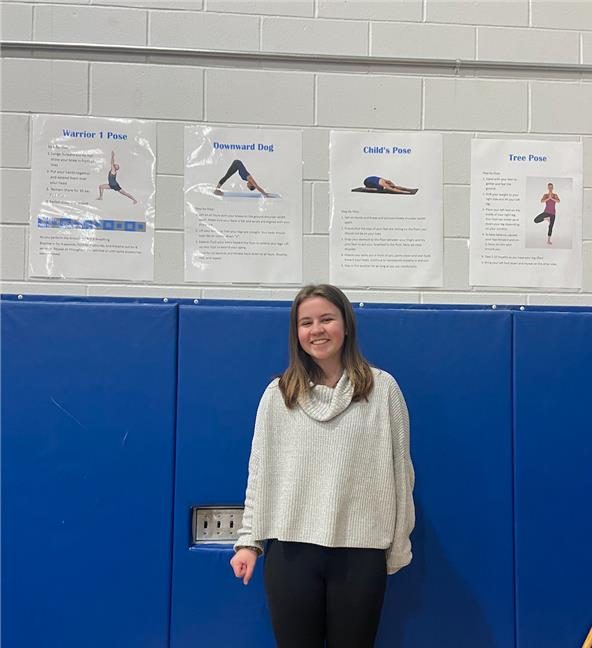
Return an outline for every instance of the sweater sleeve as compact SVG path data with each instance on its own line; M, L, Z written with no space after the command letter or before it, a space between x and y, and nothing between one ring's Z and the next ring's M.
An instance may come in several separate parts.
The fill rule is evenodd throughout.
M256 550L258 557L264 553L263 543L253 537L252 532L253 511L257 494L259 470L261 458L261 448L265 428L269 415L270 390L268 386L262 397L258 407L248 467L248 478L244 504L244 509L241 529L238 532L238 538L234 546L235 551L241 548L248 547Z
M387 574L393 574L409 564L412 559L410 536L415 524L415 512L413 498L413 490L415 477L414 470L410 455L409 440L409 418L407 406L398 386L394 379L389 392L390 423L393 442L393 453L395 476L396 502L396 514L395 529L392 544L387 550Z

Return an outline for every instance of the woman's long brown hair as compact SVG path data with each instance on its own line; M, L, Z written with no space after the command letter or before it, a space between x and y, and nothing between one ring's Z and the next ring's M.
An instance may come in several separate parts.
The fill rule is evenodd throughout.
M290 314L289 349L290 360L289 365L280 378L279 385L286 406L291 409L295 406L299 398L311 390L310 382L317 383L322 375L321 369L300 345L298 337L298 310L301 303L310 297L322 297L338 308L343 318L346 333L342 350L341 361L353 387L353 402L368 398L374 384L373 375L369 364L362 355L357 346L356 325L353 309L348 299L340 289L330 284L319 284L304 286L296 296L292 304Z

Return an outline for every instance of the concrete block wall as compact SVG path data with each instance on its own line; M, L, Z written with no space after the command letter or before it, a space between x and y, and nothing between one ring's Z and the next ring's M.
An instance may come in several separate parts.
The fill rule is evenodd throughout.
M1 290L20 293L213 298L290 299L299 287L279 285L196 285L183 282L183 129L186 124L202 122L233 126L294 127L303 132L303 264L305 281L328 281L329 213L328 176L328 138L330 129L441 131L444 143L444 288L434 291L348 287L352 300L424 303L592 304L592 81L589 73L549 69L549 64L592 65L592 2L580 0L103 0L22 1L0 0L0 31L2 40L135 46L134 54L54 56L33 49L2 60L0 182ZM157 179L155 277L153 284L29 280L26 276L31 153L30 115L36 113L134 117L155 121L157 128ZM584 284L581 292L470 288L468 275L470 143L473 137L560 139L584 141ZM299 64L282 59L226 61L226 52L304 54L319 58ZM462 62L500 61L536 64L531 73L463 68ZM153 47L211 50L208 59L187 55L166 59L140 51ZM426 60L426 68L372 65L373 57ZM367 67L334 63L326 55L368 57ZM461 61L458 70L429 68L429 61Z

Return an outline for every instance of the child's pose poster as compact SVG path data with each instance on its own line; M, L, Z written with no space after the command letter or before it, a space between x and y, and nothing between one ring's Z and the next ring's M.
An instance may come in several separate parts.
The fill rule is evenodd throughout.
M154 263L155 129L153 124L137 120L84 117L35 115L33 119L33 151L31 185L29 257L29 277L152 281Z
M232 128L201 126L186 126L185 134L185 280L196 282L213 282L300 283L302 278L302 166L301 133L296 131Z
M437 287L442 285L443 237L442 212L442 140L440 134L428 134L385 132L342 132L332 131L330 143L330 185L331 207L330 244L330 274L332 282L345 286L398 287Z

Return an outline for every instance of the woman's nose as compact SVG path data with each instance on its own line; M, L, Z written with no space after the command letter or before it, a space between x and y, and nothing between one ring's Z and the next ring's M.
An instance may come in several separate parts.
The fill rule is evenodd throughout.
M323 330L322 322L318 321L314 321L312 324L312 332L315 333L319 332Z

